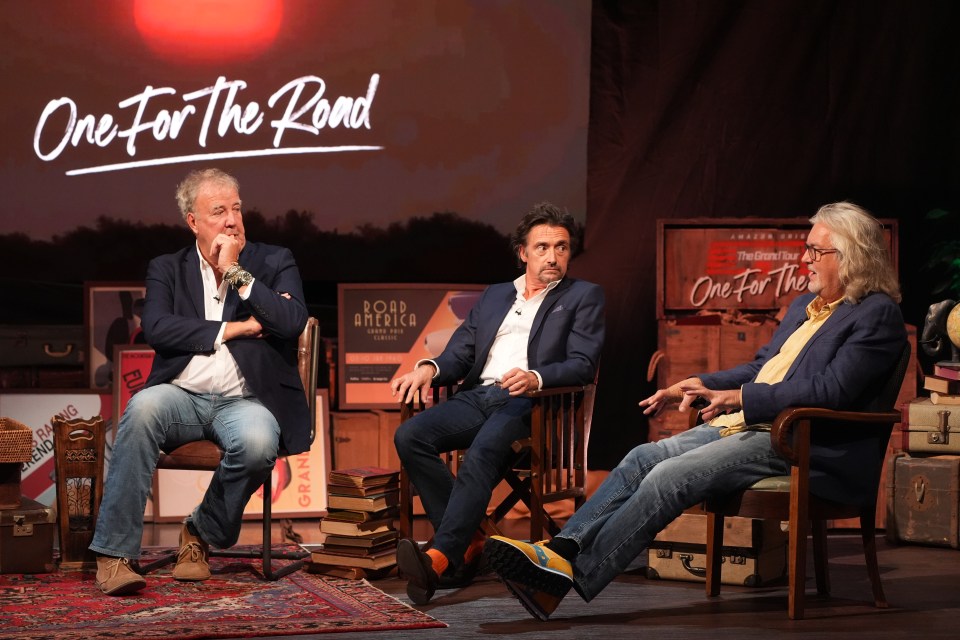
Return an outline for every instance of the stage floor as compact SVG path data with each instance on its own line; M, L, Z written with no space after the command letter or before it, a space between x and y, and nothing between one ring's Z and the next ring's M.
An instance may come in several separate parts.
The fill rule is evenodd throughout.
M708 599L700 583L647 580L641 567L619 577L591 603L584 603L574 592L567 597L548 622L535 621L493 576L482 576L467 589L441 591L422 610L450 625L448 629L385 632L390 639L488 638L494 636L537 638L670 639L736 637L740 640L763 639L784 635L806 639L846 639L852 635L881 639L910 638L938 639L957 638L960 615L960 556L959 550L910 545L894 546L878 540L880 566L890 609L874 609L858 536L838 533L830 537L832 598L818 599L812 586L812 565L808 569L807 620L791 621L786 618L786 588L781 586L755 588L724 586L720 598ZM154 524L145 528L144 544L176 546L179 524ZM404 582L394 577L373 582L378 588L409 604ZM293 520L293 529L308 542L317 539L318 520ZM241 544L259 544L261 523L248 521L243 528ZM505 533L522 537L528 525L526 520L509 520ZM430 525L421 517L415 524L415 537L422 540L430 536ZM343 633L336 638L372 638L370 633ZM280 540L280 526L276 522L274 541ZM321 636L285 636L294 640Z

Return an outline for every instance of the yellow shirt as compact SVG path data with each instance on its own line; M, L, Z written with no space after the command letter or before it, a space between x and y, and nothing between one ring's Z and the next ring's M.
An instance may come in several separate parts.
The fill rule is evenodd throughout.
M778 352L766 362L758 373L754 381L758 383L773 384L781 382L803 348L837 307L842 303L843 299L827 304L818 295L806 307L807 319L799 328L790 335ZM748 429L744 418L744 414L742 410L733 413L718 416L709 422L712 426L721 427L721 436L728 436ZM768 430L771 424L758 424L749 426L749 430Z

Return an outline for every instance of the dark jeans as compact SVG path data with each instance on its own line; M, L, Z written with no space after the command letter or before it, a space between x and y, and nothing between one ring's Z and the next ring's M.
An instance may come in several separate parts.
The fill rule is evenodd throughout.
M464 554L474 533L484 517L493 489L500 481L513 459L512 441L529 436L531 400L524 398L511 398L508 392L496 386L477 387L458 393L448 400L420 413L400 426L395 435L395 445L401 461L420 495L426 512L435 530L433 547L445 554L454 569L462 564ZM459 449L468 449L455 478L438 454Z

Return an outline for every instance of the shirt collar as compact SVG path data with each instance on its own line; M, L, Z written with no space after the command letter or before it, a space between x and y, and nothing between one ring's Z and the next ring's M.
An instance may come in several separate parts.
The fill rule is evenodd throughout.
M844 299L842 297L835 301L827 304L818 294L806 307L806 312L808 319L815 317L826 311L828 314L831 313L843 303Z
M517 291L518 295L522 297L525 287L525 273L514 280L513 283ZM547 284L546 288L541 291L537 295L545 294L555 288L562 281L562 277L561 280L553 281Z

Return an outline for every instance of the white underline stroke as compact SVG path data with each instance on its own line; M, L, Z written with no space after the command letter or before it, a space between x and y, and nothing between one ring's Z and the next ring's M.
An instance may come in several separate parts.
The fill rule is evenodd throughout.
M377 151L385 148L381 146L344 145L325 147L298 147L279 149L267 149L187 155L97 166L65 171L66 176L73 176L153 166L182 163L198 160L206 160L283 155L317 153L329 153L359 151Z

